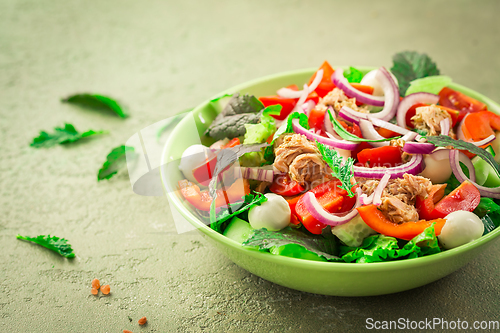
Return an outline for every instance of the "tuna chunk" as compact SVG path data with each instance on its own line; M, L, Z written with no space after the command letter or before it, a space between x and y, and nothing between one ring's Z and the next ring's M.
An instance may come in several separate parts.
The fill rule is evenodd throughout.
M426 132L428 136L433 136L441 134L440 122L445 119L449 119L451 125L451 117L448 112L442 110L435 105L430 105L416 108L416 115L411 118L412 121L415 126L415 128Z
M315 109L323 111L327 110L330 105L334 110L337 114L344 105L356 111L365 113L369 113L369 110L365 107L357 107L355 98L348 98L342 90L335 88L322 98L321 98L319 102L315 107Z

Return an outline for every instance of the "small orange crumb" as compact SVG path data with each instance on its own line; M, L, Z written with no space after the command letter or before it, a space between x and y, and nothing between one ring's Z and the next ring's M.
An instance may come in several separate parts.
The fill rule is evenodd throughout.
M134 333L132 331L128 330L124 329L126 330L123 330L123 333Z
M92 282L92 288L94 288L98 290L100 287L100 281L97 279L93 279Z
M143 317L138 320L139 325L145 325L147 322L147 318L145 317Z
M110 293L110 286L108 285L104 285L102 286L101 287L101 292L106 295Z
M92 288L91 290L91 294L96 295L98 294L98 290L96 288Z

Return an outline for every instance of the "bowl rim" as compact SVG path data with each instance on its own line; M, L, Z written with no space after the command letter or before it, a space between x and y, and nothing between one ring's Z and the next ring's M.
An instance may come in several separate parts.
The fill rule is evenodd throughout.
M246 255L273 263L309 269L324 271L336 271L364 273L409 268L416 268L429 265L456 256L487 244L500 235L500 227L472 242L431 255L409 259L370 263L351 263L315 261L276 255L266 252L247 249L237 242L217 232L194 215L183 203L175 193L176 191L169 190L165 165L169 150L187 119L183 118L176 126L167 140L162 151L160 174L165 191L170 203L176 206L170 209L176 209L192 226L214 240ZM201 103L192 110L195 115L212 100L226 94L234 93L252 86L271 80L289 76L312 74L318 69L315 68L306 68L278 73L254 79L237 85L224 91ZM490 110L496 113L500 113L500 105L489 98L469 88L452 82L449 87L462 92L487 104ZM356 68L362 71L368 71L378 68L370 66L357 66ZM349 66L336 66L344 69Z

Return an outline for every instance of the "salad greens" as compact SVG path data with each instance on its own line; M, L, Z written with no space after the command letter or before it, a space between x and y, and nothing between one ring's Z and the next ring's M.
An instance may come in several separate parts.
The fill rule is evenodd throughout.
M442 75L434 75L436 76L431 76L418 79L411 81L409 86L405 94L407 96L410 94L418 92L426 92L434 94L438 94L443 88L449 85L453 81L450 77Z
M248 194L243 197L243 203L239 203L229 204L227 208L223 208L220 212L212 216L212 213L210 216L210 227L217 232L222 233L224 223L231 218L235 216L239 215L243 213L249 209L255 206L260 205L268 199L261 193L255 192L255 194ZM235 209L233 212L233 207Z
M97 177L98 181L106 179L110 179L114 175L122 168L126 165L126 157L128 153L130 157L136 156L135 149L132 147L123 145L113 149L107 156L106 159L98 173Z
M353 67L349 67L349 69L345 71L344 72L344 76L348 81L350 83L360 83L363 77L364 76L362 72L357 69Z
M77 105L89 108L96 110L111 111L117 115L121 118L127 118L128 116L123 107L115 100L109 97L97 94L81 93L83 94L75 94L61 100L63 102Z
M412 51L399 52L393 56L393 66L390 71L395 75L398 81L400 96L404 97L411 81L429 76L439 75L440 72L436 65L427 54L422 54Z
M346 161L339 155L337 151L328 147L327 146L316 141L316 144L323 158L328 164L332 171L332 176L338 179L342 184L339 188L346 190L350 197L354 197L354 193L352 191L352 187L356 184L351 184L351 180L354 176L353 167L354 163L353 159L349 157Z
M33 237L17 235L16 238L22 240L33 242L49 249L58 253L62 256L68 258L74 258L75 255L71 246L66 239L48 235L40 235L36 237Z
M39 136L33 139L33 141L29 146L36 148L46 148L51 147L57 144L66 144L75 142L88 137L109 133L106 131L99 131L89 130L85 132L81 133L77 131L73 125L66 123L64 128L59 127L55 127L53 135L43 131L41 131Z

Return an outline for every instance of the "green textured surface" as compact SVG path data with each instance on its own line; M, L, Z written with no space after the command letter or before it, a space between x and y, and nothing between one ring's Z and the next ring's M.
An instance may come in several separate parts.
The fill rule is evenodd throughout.
M326 59L335 64L390 65L394 52L411 49L429 53L443 72L458 82L500 102L500 59L498 55L499 1L344 1L148 1L20 1L8 0L0 2L0 134L2 138L0 176L0 238L3 255L0 259L0 331L5 332L121 332L124 328L136 332L202 332L362 331L367 317L382 320L441 318L448 320L497 320L500 271L500 242L495 242L488 252L452 275L427 286L399 294L366 298L327 297L294 291L263 280L234 265L196 233L177 235L165 198L141 197L132 192L126 172L109 181L96 182L96 175L110 149L124 143L136 131L194 105L236 84L274 73L317 66ZM69 121L79 128L107 129L111 134L74 146L35 150L28 145L41 129L49 129ZM73 93L89 91L113 96L127 103L131 117L125 120L59 103L59 99ZM69 240L78 256L71 262L36 246L14 239L18 233L25 235L52 234ZM96 277L111 287L111 296L96 298L90 294L90 281ZM139 329L137 319L147 316L150 324Z

